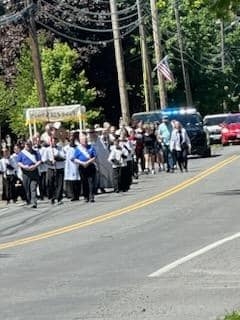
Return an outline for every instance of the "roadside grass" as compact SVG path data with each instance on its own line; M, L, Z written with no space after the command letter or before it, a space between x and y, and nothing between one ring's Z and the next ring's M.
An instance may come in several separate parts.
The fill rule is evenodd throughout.
M240 320L240 312L233 312L233 313L226 315L223 320Z

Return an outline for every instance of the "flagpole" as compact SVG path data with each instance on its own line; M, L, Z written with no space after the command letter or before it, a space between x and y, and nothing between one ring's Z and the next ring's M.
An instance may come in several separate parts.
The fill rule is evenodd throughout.
M155 53L155 57L156 63L157 65L162 59L162 54L160 36L160 32L158 22L159 22L158 11L156 5L156 0L150 0L151 10L152 21L153 35ZM161 109L165 107L166 107L167 102L166 101L166 96L165 91L164 80L162 75L161 72L157 72L158 80L159 93L160 103L160 107Z

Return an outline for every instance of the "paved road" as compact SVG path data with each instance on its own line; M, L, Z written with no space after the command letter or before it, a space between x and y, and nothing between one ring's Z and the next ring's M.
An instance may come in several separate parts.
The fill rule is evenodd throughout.
M11 206L0 210L0 301L1 319L22 320L43 320L118 319L131 320L135 319L164 320L214 320L228 311L240 308L239 292L240 284L239 194L239 170L240 162L238 146L215 149L215 156L209 159L191 159L189 172L172 174L162 173L155 176L145 176L126 194L105 194L97 196L96 203L90 204L65 202L61 207L56 206L52 207L46 202L40 203L37 211L19 206Z

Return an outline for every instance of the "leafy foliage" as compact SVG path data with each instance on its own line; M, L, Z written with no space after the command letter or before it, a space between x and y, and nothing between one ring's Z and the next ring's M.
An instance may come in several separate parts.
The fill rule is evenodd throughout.
M80 71L76 66L76 62L78 57L77 51L72 49L66 44L55 42L53 49L45 48L42 51L42 67L48 101L50 105L65 105L79 103L87 106L96 98L96 92L95 88L89 88L89 83L83 70ZM15 102L14 108L11 108L9 112L11 129L18 134L22 134L26 132L24 116L24 111L26 108L39 106L39 102L36 85L34 79L32 62L29 49L26 45L21 52L21 57L17 66L18 73L17 75L13 92L14 92Z
M20 59L17 64L17 74L13 89L14 101L15 101L14 106L11 107L9 111L10 121L10 126L13 132L19 135L26 133L25 120L25 114L24 110L30 106L28 102L28 98L33 94L33 90L34 78L32 61L30 51L26 44L22 49Z
M47 48L43 48L42 53L42 68L46 92L49 105L69 104L78 103L85 105L89 105L96 97L96 90L93 88L88 88L89 84L84 71L77 70L76 64L78 57L76 50L72 49L66 44L56 42L52 49ZM38 106L39 104L36 87L35 84L32 94L28 99L28 104Z
M215 12L209 12L209 4L202 0L191 2L184 0L179 6L179 10L181 29L181 34L184 50L183 52L185 65L189 71L190 81L194 102L204 114L223 111L223 106L226 102L228 110L237 110L240 101L237 75L239 66L239 51L236 44L236 38L239 42L239 29L237 23L233 28L229 22L224 23L224 56L222 50L221 45L222 40L220 26L215 22L217 21ZM177 82L177 88L170 97L175 101L184 103L184 92L180 52L178 45L178 37L174 15L174 9L170 1L165 1L165 6L161 11L161 18L160 22L165 46L165 53L169 54L172 69L175 75ZM224 67L222 64L222 57L224 57Z
M189 74L194 102L203 113L219 112L223 110L223 103L226 103L228 110L237 110L240 103L240 89L238 81L238 72L240 65L240 51L239 47L240 33L239 25L231 22L237 22L236 15L238 13L240 0L183 0L178 2L182 37L184 49L184 61ZM45 31L44 37L39 37L42 49L42 62L48 100L49 104L74 103L78 101L95 108L93 114L99 105L104 106L104 113L108 119L117 122L119 115L119 95L117 85L117 77L113 46L95 46L68 40L68 45L60 42L66 39L60 35ZM27 39L27 29L25 24L17 25L11 24L0 29L0 76L12 89L15 105L13 109L10 104L11 128L16 128L23 118L23 109L29 106L39 106L36 88L34 82L30 54L25 51L20 52L21 44ZM111 28L111 23L106 13L109 9L109 3L105 1L83 0L76 4L75 0L64 0L54 9L55 20L51 17L54 1L48 1L40 0L41 9L38 13L38 19L63 33L67 33L75 38L82 37L86 40L98 40L99 35L90 33L87 29L81 31L71 26L79 24L88 28ZM160 16L159 22L162 35L163 55L168 54L171 68L174 73L176 85L167 85L170 104L176 102L185 103L184 87L173 4L172 0L159 0L158 5ZM124 55L126 68L131 112L143 110L142 72L138 32L136 28L135 34L123 40ZM143 11L149 49L152 61L152 69L155 65L149 2L143 4ZM216 24L217 16L221 16L224 27L224 56L222 54L220 25ZM128 6L134 5L135 0L118 0L119 10L123 10ZM97 12L96 16L80 13L85 8ZM122 20L121 24L127 24L128 20ZM96 89L90 90L90 82ZM154 80L156 86L157 78L155 73ZM14 4L16 0L8 0ZM17 131L23 131L24 126ZM224 57L224 66L221 64ZM29 17L24 17L27 22ZM97 14L102 11L102 15Z
M225 316L224 319L225 320L240 320L240 312L234 312L230 314Z
M5 125L7 120L8 120L9 110L10 108L13 104L13 99L11 89L7 88L7 87L3 81L0 81L0 115L1 113L0 122L0 126L4 126Z

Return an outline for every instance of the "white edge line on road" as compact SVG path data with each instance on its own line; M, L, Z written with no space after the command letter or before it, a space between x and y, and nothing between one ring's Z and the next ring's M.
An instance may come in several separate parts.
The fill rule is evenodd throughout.
M222 239L202 248L198 250L171 263L148 275L148 277L159 277L165 273L166 273L191 260L212 250L230 241L232 241L240 237L240 232L237 233L233 235Z

